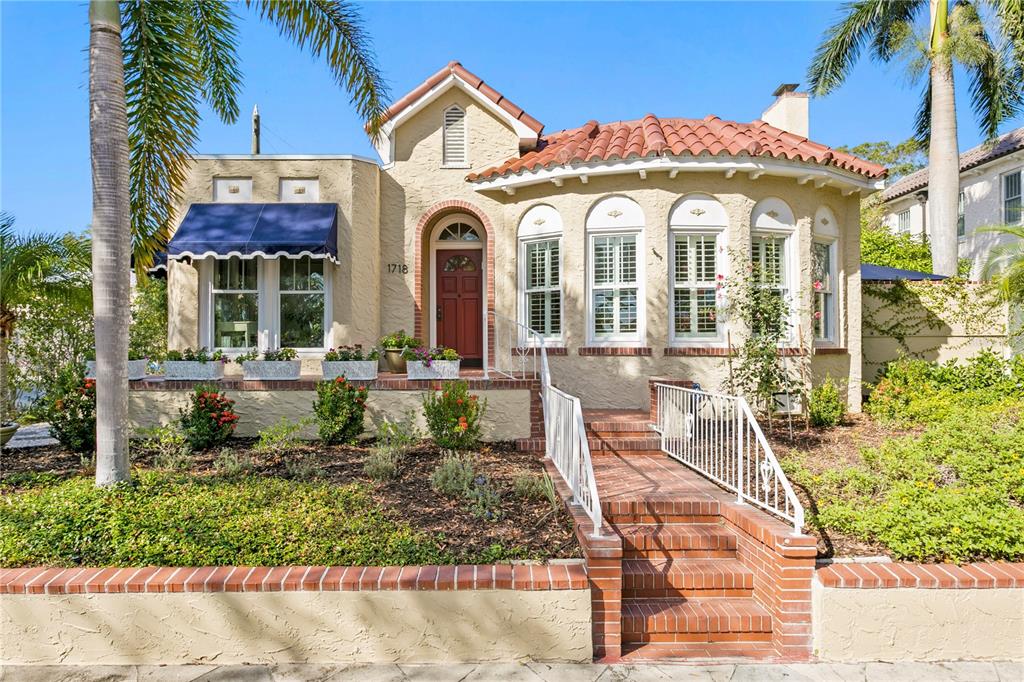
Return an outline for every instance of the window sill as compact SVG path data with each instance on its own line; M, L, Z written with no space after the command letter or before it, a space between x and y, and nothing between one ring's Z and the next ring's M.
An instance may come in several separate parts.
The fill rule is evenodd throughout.
M472 167L468 164L443 164L439 167L443 170L467 170Z
M829 346L814 347L814 355L844 355L848 354L848 349L843 347Z
M667 357L726 357L730 356L729 348L723 347L700 346L672 346L663 349L663 355ZM731 354L735 357L735 351Z
M638 356L647 357L652 356L652 347L602 346L585 346L578 349L579 356L609 356L616 357Z

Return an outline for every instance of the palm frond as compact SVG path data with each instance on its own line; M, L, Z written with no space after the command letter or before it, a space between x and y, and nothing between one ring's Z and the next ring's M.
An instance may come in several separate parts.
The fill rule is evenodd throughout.
M151 266L154 253L165 244L170 231L171 216L179 199L190 157L195 145L200 117L198 107L204 84L191 32L192 22L191 5L174 2L146 2L142 0L121 0L125 70L125 82L129 131L133 250L137 268Z
M1014 302L1024 302L1024 226L990 226L979 229L975 232L995 234L1000 236L1011 237L1008 241L995 245L991 250L982 270L983 277L993 279L1003 300Z
M232 8L233 4L222 0L192 0L190 16L191 20L190 30L193 35L198 57L198 66L203 84L203 97L224 123L233 123L239 115L238 94L242 81L242 75L238 66L236 17Z
M89 289L89 272L91 265L89 240L73 235L57 235L41 234L19 235L14 233L14 218L4 212L0 216L0 310L5 316L32 297L41 295L56 300L85 300Z
M1002 47L995 44L988 34L976 7L968 0L960 0L951 17L950 49L953 57L967 69L970 80L970 89L972 105L978 125L989 139L996 138L1001 123L1017 115L1024 105L1024 92L1021 81L1021 64L1014 62L1013 40L1002 40Z
M343 0L297 0L286 2L275 0L246 0L249 6L257 6L260 17L274 22L282 34L293 40L300 48L307 49L316 57L324 57L337 83L351 94L351 102L367 125L367 129L374 140L379 136L388 98L388 90L382 74L376 62L369 35L364 30L361 18L355 6Z
M923 89L922 98L915 120L915 133L914 137L922 146L926 147L929 143L931 132L931 109L932 89L930 78Z
M818 47L808 71L808 81L812 93L819 96L827 94L842 84L859 57L862 50L870 41L876 58L887 61L897 47L888 43L890 30L897 23L909 23L925 3L924 0L858 0L843 4L841 11L844 15L842 19L827 29L822 42Z

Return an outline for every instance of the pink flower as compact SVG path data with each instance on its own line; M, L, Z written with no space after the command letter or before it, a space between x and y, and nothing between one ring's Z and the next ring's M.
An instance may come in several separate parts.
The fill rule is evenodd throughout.
M817 292L817 290L821 290L822 286L823 286L821 281L815 281L814 280L813 287Z
M821 319L822 315L821 311L815 311L814 315L814 319L817 320Z

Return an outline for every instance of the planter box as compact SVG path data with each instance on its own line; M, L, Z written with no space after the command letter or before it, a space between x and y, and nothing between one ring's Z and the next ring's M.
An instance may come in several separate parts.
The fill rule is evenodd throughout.
M300 379L301 365L301 360L283 361L273 361L258 360L254 361L242 361L243 380L296 380Z
M146 375L146 371L148 364L148 359L142 359L138 360L128 360L128 380L138 380L145 379ZM86 371L85 378L96 379L96 365L95 361L86 361Z
M170 380L183 380L214 381L222 379L224 375L224 363L218 359L205 362L191 361L167 361L163 362L165 379Z
M332 380L338 377L343 377L348 380L375 380L378 373L378 360L363 360L361 361L322 361L322 375L325 380Z
M451 380L459 378L459 373L461 360L449 361L451 360L432 360L430 366L426 366L424 362L420 361L407 361L408 378L412 380L425 380L436 379Z

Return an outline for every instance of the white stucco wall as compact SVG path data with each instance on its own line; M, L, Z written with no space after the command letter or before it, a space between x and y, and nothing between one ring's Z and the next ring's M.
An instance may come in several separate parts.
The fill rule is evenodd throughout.
M816 578L812 584L813 640L814 655L825 661L856 661L1024 660L1024 589L930 589L908 588L871 589L826 588Z
M234 434L241 437L258 437L260 430L277 423L282 417L294 422L313 416L314 391L274 390L259 391L248 390L244 391L228 391L228 396L235 401L235 411L240 417ZM482 425L482 438L487 441L508 441L530 437L530 392L525 389L515 390L475 390L471 392L487 403ZM189 391L134 390L129 393L129 416L133 430L170 423L178 418L180 409L187 405ZM374 424L384 419L399 421L409 414L414 415L416 424L426 433L422 403L423 391L371 391L367 398L365 422L368 435L375 431ZM316 426L311 424L300 433L305 438L316 438Z
M475 591L289 592L235 593L34 595L4 595L0 602L0 663L86 665L220 663L333 663L503 661L514 660L589 661L592 656L590 590L519 591L481 590Z

